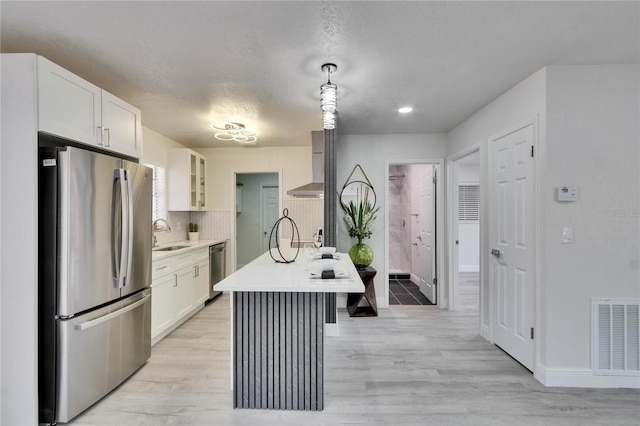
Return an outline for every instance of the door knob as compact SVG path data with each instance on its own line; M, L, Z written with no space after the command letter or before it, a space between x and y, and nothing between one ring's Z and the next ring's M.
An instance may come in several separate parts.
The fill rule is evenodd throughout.
M491 254L498 258L501 257L501 251L497 249L492 249L491 252Z
M422 239L421 235L418 235L416 238L421 241L422 241Z

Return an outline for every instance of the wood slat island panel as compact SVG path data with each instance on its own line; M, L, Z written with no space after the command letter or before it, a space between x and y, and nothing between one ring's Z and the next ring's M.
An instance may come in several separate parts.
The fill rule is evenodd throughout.
M234 408L258 408L300 410L323 410L324 310L324 298L322 293L262 292L236 292L234 296L234 325L233 343L235 356L234 369Z
M341 254L336 270L346 273L346 277L334 279L311 278L309 272L313 261L300 258L289 264L275 263L268 252L214 286L215 290L232 291L232 345L232 383L234 399L234 408L304 410L320 411L324 409L324 360L325 294L333 292L364 292L364 285L353 264L346 254Z

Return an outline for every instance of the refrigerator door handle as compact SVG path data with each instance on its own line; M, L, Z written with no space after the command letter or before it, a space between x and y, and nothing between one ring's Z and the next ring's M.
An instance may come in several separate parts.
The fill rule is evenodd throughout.
M134 202L133 197L132 182L132 178L130 170L125 170L125 174L127 185L127 197L128 211L127 234L128 238L127 257L127 263L125 281L124 279L123 285L129 284L129 280L131 275L132 261L133 252L134 220L134 215L133 206Z
M115 213L121 215L120 231L120 252L118 254L114 246L114 268L115 276L113 280L114 287L121 288L125 286L125 272L127 269L127 261L130 257L127 249L129 228L128 224L129 215L128 208L129 202L128 197L126 173L125 169L115 169L114 174L114 180L119 181L120 199L120 211ZM111 232L117 232L114 228Z
M122 315L138 307L147 302L147 300L152 296L146 295L140 300L136 302L118 310L92 320L87 321L83 323L75 325L75 329L81 331L86 330L99 325L121 315Z

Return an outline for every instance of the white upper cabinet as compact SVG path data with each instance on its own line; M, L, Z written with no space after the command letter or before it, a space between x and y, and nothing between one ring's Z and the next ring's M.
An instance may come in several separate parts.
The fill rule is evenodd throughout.
M137 158L141 158L141 147L142 143L141 126L141 115L140 110L109 93L103 90L102 93L102 130L103 144L105 148L114 151Z
M44 58L38 56L38 95L39 131L44 132L140 159L142 142L141 131L141 115L140 110L72 73Z
M59 66L42 57L38 57L38 86L39 130L45 132L88 144L98 145L100 141L99 128L101 124L101 89Z
M206 202L206 158L200 154L189 149L173 149L168 152L167 180L168 196L167 211L190 211L205 210L208 206Z

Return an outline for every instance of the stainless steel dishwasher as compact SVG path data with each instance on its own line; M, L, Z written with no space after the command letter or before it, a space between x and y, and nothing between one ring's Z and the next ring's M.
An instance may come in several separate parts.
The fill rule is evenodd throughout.
M214 291L213 286L220 281L225 278L226 252L226 242L221 243L210 246L210 273L209 296L209 301L222 292L219 291Z

